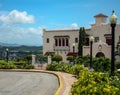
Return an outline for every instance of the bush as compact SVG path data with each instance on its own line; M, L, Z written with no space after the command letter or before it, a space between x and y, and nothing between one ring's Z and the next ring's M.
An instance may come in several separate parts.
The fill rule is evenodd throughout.
M91 56L87 55L82 57L77 57L76 62L76 64L80 64L86 66L84 67L88 67L90 63L90 57Z
M16 69L16 67L13 63L9 62L7 63L6 61L2 60L0 62L0 69Z
M58 64L54 62L50 63L52 64L48 64L46 68L47 70L56 71L56 68Z
M70 63L74 61L74 57L72 56L68 56L67 59Z
M82 65L77 64L71 67L71 73L77 76L78 78L80 73L84 68L84 66Z
M117 79L113 78L115 79L110 78L108 74L105 74L97 72L90 72L86 69L85 69L81 71L80 74L78 81L74 84L72 86L72 95L120 95L120 83L117 77L115 78Z
M102 57L98 58L93 58L93 67L95 71L102 72L106 72L110 71L110 63L111 65L110 59Z
M61 71L65 72L70 73L72 65L71 64L59 63L59 64L55 62L50 63L52 64L47 65L47 69L46 67L47 70L57 71Z
M29 64L25 66L24 65L23 69L34 69L34 66L30 64Z
M57 54L54 54L52 58L52 61L55 61L59 63L61 60L62 62L62 56Z
M24 61L17 62L13 61L14 65L21 65L28 64Z
M117 61L115 64L116 69L120 69L120 61Z

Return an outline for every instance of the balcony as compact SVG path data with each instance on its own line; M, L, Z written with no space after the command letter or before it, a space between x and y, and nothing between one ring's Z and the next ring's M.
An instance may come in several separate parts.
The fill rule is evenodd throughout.
M70 50L70 46L54 46L54 51L69 51Z

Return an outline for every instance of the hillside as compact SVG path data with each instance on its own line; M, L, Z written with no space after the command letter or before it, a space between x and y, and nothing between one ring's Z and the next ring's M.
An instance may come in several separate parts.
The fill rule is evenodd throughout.
M6 48L8 48L9 52L9 56L13 56L20 57L25 56L31 54L36 54L34 55L38 54L42 54L42 46L0 46L0 58L2 58L6 56Z

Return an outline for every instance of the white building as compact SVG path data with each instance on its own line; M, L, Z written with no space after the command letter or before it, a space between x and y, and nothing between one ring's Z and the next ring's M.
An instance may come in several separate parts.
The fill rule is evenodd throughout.
M62 55L63 59L64 62L68 62L66 60L67 56L72 55L73 55L73 43L75 43L75 51L74 55L76 56L78 51L78 47L79 33L79 29L63 30L48 30L44 29L43 36L43 54L49 54L54 53ZM83 55L87 55L90 54L89 37L90 35L94 36L95 40L94 44L93 45L93 57L99 56L103 56L109 58L110 60L111 56L111 29L110 24L106 23L107 17L107 16L103 14L99 14L93 17L95 17L95 24L92 24L91 27L92 28L86 29L87 36L86 41L86 46L83 47ZM115 30L115 45L117 48L117 43L120 42L120 24L117 24Z

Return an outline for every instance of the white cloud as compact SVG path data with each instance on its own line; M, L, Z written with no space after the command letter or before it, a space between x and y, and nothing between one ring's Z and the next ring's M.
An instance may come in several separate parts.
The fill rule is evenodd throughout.
M78 27L77 23L72 23L71 26L72 29L77 29Z
M34 23L34 16L30 15L28 15L26 11L21 12L17 10L12 10L9 14L5 15L7 14L2 14L0 17L0 21L7 24L21 24L30 23Z
M14 43L22 45L40 45L38 46L42 45L42 27L33 28L29 28L15 27L10 26L6 25L2 26L0 26L0 42L9 43L14 44Z
M54 26L51 28L56 29L60 29L64 30L65 28L65 30L72 29L78 29L79 28L77 23L73 23L68 25L60 24L52 22L51 25L52 26Z

